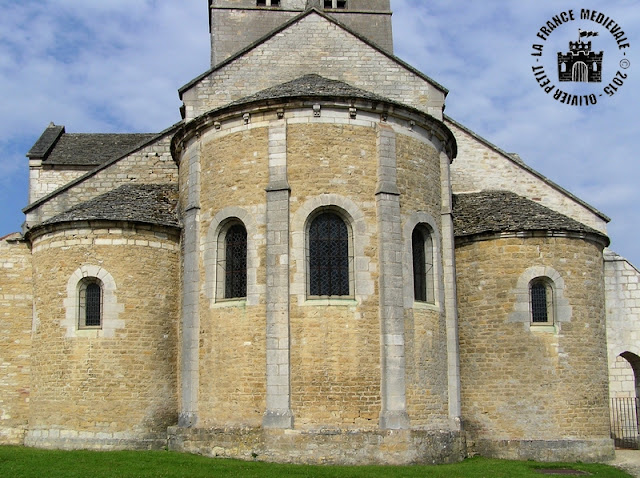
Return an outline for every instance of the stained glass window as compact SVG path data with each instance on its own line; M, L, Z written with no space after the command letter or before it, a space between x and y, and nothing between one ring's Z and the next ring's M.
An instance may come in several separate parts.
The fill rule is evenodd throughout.
M247 233L245 228L241 224L237 224L230 227L227 232L225 238L225 298L237 298L246 297L247 283Z
M339 216L333 213L322 213L312 221L309 231L309 249L308 253L309 263L309 293L313 296L346 296L350 294L349 283L349 238L347 226Z

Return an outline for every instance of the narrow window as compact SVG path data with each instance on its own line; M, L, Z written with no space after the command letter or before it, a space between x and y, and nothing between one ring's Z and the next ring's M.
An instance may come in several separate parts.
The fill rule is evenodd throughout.
M349 264L349 236L348 229L344 221L336 213L322 213L312 220L309 231L308 252L309 278L309 295L314 296L346 296L350 295L349 281L350 277Z
M247 283L247 236L246 229L240 224L235 224L228 229L225 236L225 299L246 297Z
M552 287L545 281L542 279L537 279L531 282L530 289L531 319L532 323L544 324L553 323L553 296Z
M430 233L424 226L417 226L412 233L413 278L414 286L414 300L422 302L435 303L435 284L434 271L433 248L433 241Z
M265 6L267 5L267 1L265 0L257 0L256 5L259 6Z
M331 9L346 9L347 5L347 1L345 0L324 0L324 8Z
M86 278L80 283L79 290L79 317L78 324L79 328L98 328L102 326L102 288L98 279L94 278Z

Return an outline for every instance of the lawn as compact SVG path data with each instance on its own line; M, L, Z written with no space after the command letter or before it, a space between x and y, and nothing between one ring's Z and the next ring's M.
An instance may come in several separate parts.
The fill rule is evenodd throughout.
M285 465L218 459L161 451L133 452L48 451L19 447L0 447L0 477L13 478L216 478L232 477L255 478L282 477L330 478L376 478L380 477L409 478L420 477L449 478L464 477L509 478L554 476L540 473L540 469L568 469L585 471L596 477L625 478L631 476L607 465L589 464L548 464L475 458L453 465L393 467L374 466L354 467ZM564 474L555 476L572 476Z

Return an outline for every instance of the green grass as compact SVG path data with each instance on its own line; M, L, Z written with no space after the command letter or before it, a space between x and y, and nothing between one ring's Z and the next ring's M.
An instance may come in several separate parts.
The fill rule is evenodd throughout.
M353 467L285 465L218 459L162 451L132 452L51 451L17 447L0 447L0 477L7 478L211 478L238 477L248 478L289 477L322 478L375 478L382 477L405 478L438 478L475 477L498 478L540 477L548 476L535 471L541 469L560 468L586 471L596 477L625 478L631 476L610 466L594 464L555 464L498 460L475 458L453 465L392 467L375 466Z

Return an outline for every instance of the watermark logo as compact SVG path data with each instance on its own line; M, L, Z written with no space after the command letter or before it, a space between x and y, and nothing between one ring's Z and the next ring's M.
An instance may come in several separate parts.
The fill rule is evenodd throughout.
M534 77L542 90L555 100L563 104L574 106L588 106L597 104L600 99L614 96L623 87L628 76L631 63L629 59L630 43L622 27L614 20L603 13L588 9L564 11L554 16L541 26L536 35L536 43L532 44L531 56L534 60L532 70Z

